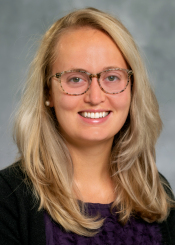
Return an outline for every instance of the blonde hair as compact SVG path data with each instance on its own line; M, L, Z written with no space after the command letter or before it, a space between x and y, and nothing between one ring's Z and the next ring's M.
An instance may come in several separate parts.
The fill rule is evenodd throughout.
M47 99L49 88L49 78L51 74L51 67L55 58L55 47L59 40L60 35L62 35L71 28L75 28L88 26L103 31L111 37L120 49L128 65L134 71L134 77L132 81L132 97L129 115L124 125L120 131L115 137L111 154L111 177L115 184L116 198L112 206L117 208L119 215L119 219L122 224L126 223L131 215L138 215L145 220L149 222L159 221L160 222L166 219L169 212L171 200L167 195L163 187L163 180L160 179L155 163L155 145L162 128L162 124L158 110L158 104L154 94L150 86L144 66L137 47L132 37L126 28L118 20L107 14L98 10L91 8L86 8L71 13L54 23L44 36L37 54L32 64L29 78L17 116L14 131L15 138L20 154L21 166L27 177L32 183L34 194L39 199L40 203L39 209L44 208L51 216L54 220L63 226L65 230L74 232L81 235L92 236L95 230L100 228L104 221L97 217L89 217L83 212L83 208L74 197L73 192L73 167L70 154L62 137L59 132L56 118L53 109L45 106L45 100Z

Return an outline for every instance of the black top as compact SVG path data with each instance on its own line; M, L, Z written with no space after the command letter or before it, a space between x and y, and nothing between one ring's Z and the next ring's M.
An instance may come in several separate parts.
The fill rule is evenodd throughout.
M17 163L1 171L0 172L0 244L7 245L46 245L45 225L44 220L44 210L38 211L39 204L33 195L30 188L24 183L24 176L22 172L19 167L19 163ZM171 210L170 214L167 220L158 225L161 232L163 243L161 244L175 245L175 210Z

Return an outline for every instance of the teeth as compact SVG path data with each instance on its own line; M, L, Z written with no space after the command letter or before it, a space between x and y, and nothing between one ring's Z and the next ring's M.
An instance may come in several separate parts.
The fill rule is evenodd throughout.
M80 114L84 117L89 118L93 118L91 119L96 118L101 118L105 117L110 113L108 112L94 112L96 113L92 112L83 112Z
M95 118L99 118L100 117L100 113L95 113Z

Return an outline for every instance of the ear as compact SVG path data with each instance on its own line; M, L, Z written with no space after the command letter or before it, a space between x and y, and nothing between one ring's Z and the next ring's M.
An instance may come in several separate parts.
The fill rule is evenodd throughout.
M51 87L49 88L47 88L46 97L46 102L45 102L46 104L48 100L48 102L47 106L50 107L54 107L54 98L53 100L54 96L53 91Z
M48 106L53 107L54 107L53 96L53 92L51 88L49 91L48 101L49 99L50 105Z

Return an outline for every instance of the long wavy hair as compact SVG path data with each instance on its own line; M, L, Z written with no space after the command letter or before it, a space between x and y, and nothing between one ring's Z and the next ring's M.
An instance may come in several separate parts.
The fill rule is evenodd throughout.
M14 136L19 150L22 169L32 184L34 194L38 199L40 204L39 209L44 208L54 220L63 226L66 231L71 231L81 235L90 236L94 235L102 225L104 220L99 217L89 217L84 211L84 204L79 202L74 196L73 189L73 166L70 154L63 138L59 131L58 124L53 108L45 107L45 102L48 98L50 86L49 78L51 74L52 65L56 57L55 48L61 35L73 28L91 27L103 31L112 38L122 53L127 63L129 68L133 70L134 75L132 79L132 96L129 114L125 123L119 133L115 136L111 153L110 165L111 173L111 177L115 185L116 198L113 203L112 207L117 211L120 223L125 224L131 215L137 215L148 222L161 222L166 219L170 209L171 204L171 200L166 193L163 186L165 184L158 173L155 162L155 145L162 128L162 123L159 114L159 110L157 101L148 81L148 77L137 47L131 35L121 22L110 15L93 8L87 8L79 10L73 12L55 22L45 34L43 38L39 49L32 63L29 77L16 119L14 130Z

